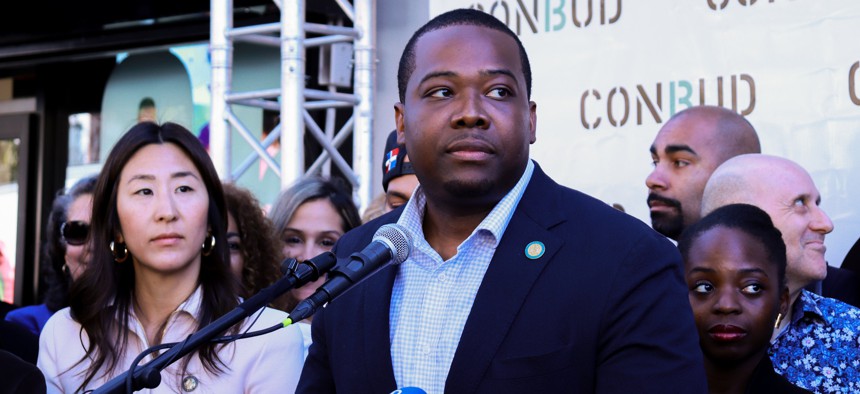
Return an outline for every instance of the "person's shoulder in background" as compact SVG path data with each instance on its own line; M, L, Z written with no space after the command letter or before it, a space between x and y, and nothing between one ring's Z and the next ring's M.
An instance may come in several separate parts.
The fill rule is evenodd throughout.
M0 377L0 393L46 393L46 382L44 377L38 368L32 363L28 362L13 354L4 350L0 350Z
M0 350L9 352L26 361L35 364L38 356L38 336L29 331L27 328L16 323L0 320ZM1 378L0 382L4 382Z
M860 274L847 269L830 266L828 264L826 277L821 283L820 294L828 298L833 298L854 306L860 308Z
M35 335L38 336L47 321L53 313L49 309L46 304L39 304L26 306L12 310L6 315L5 320L18 324L26 328Z

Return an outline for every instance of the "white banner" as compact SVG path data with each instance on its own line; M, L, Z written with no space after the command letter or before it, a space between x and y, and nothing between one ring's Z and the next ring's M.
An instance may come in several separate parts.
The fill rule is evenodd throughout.
M860 85L860 39L860 0L486 0L430 0L430 17L455 8L479 8L496 16L520 35L531 61L533 73L533 99L538 105L538 136L531 155L556 181L610 203L621 203L628 213L650 224L646 202L645 178L652 168L649 147L662 124L675 113L695 104L722 105L746 116L759 133L764 153L786 157L801 164L811 173L823 197L822 207L834 221L835 229L827 238L829 263L838 266L860 234Z

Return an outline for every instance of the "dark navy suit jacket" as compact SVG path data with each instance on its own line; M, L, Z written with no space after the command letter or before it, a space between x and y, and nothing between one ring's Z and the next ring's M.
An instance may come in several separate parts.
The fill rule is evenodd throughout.
M538 166L499 244L483 280L466 323L446 381L446 393L707 393L707 385L697 336L677 248L645 224L586 195L554 183ZM314 316L313 341L300 381L298 393L389 393L397 388L390 355L389 311L392 286L398 267L388 267L344 294ZM335 252L343 258L369 244L378 226L396 221L402 208L358 228L340 238ZM535 260L526 257L526 245L535 240L546 245L545 255Z

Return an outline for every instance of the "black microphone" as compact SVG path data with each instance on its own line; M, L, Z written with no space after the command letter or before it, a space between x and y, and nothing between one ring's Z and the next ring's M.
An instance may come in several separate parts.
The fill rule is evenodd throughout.
M411 237L402 226L395 224L386 224L379 228L374 235L371 243L361 251L352 254L346 264L337 267L329 273L330 279L326 282L312 295L299 303L289 315L289 319L294 323L311 316L318 308L336 297L382 268L390 264L399 264L407 259L411 251L413 242Z

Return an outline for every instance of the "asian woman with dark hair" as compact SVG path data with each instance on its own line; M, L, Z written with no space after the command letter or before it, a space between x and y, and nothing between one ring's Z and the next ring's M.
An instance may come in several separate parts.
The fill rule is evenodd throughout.
M109 154L95 188L91 229L92 246L90 264L71 289L71 307L57 313L48 321L41 336L38 366L46 376L49 392L76 392L94 389L127 370L135 356L151 346L168 342L181 342L191 334L235 308L239 303L235 280L230 272L226 238L227 214L221 184L210 158L195 136L178 124L141 122L123 135ZM295 389L302 366L302 338L298 329L291 327L269 334L226 344L208 343L163 371L161 385L151 392L186 392L200 388L207 392L291 392ZM265 308L256 315L229 329L228 334L267 328L286 319L285 313Z

